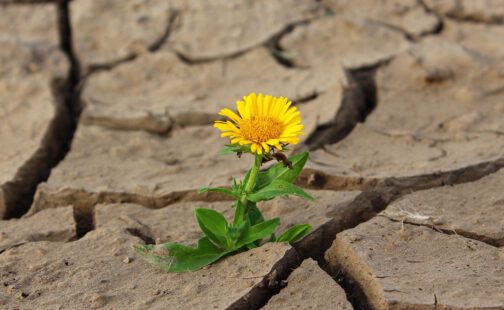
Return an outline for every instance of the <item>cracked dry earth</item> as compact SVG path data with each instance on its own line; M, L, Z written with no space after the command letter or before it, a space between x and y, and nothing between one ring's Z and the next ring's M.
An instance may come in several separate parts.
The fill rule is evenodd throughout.
M504 55L504 2L487 0L215 0L162 1L148 0L0 0L0 219L0 309L490 309L504 309ZM266 217L281 216L281 231L295 224L309 222L315 230L296 245L270 244L222 260L195 273L167 274L140 260L131 249L134 244L168 242L194 243L200 236L192 213L195 207L213 208L231 216L230 202L223 196L196 193L204 185L224 186L248 169L250 161L217 155L224 142L211 126L219 108L232 106L235 100L252 91L290 97L302 112L306 135L295 151L310 149L310 159L298 182L316 198L316 203L294 198L282 198L259 205Z

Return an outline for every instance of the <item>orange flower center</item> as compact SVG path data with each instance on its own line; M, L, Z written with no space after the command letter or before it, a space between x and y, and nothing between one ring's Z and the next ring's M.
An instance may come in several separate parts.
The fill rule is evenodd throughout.
M240 130L244 138L250 141L258 143L266 142L271 139L279 139L284 129L283 125L278 119L264 116L258 117L253 115L251 119L245 119L239 123Z

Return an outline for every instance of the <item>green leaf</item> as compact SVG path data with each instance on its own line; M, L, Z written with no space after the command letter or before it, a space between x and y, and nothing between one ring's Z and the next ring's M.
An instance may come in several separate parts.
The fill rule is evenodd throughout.
M248 181L249 180L252 169L249 169L246 174L242 182L240 182L240 192L243 192L244 188Z
M261 211L258 208L255 202L247 201L247 214L250 225L255 225L265 221ZM249 249L256 247L260 245L260 240L259 240L247 245Z
M245 215L246 209L241 200L237 200L235 204L236 204L235 215L234 213L233 224L235 226L237 226L241 224L245 218Z
M135 247L137 254L147 261L169 272L181 272L194 271L199 269L216 261L232 251L223 251L215 246L207 237L203 237L198 242L197 248L195 248L175 243L167 243L159 245L138 245Z
M238 198L237 193L236 193L232 190L225 188L201 188L199 191L199 193L213 192L216 192L231 196L235 198Z
M299 240L305 236L309 233L310 233L312 226L309 224L298 224L293 226L281 234L276 240L276 242L286 242L293 243Z
M249 201L247 201L246 209L241 202L242 201L238 200L234 203L236 204L236 209L234 218L233 223L233 225L238 225L245 217L245 210L246 210L248 219L249 219L250 225L254 225L264 221L264 218L261 212L257 207L255 202Z
M224 216L220 213L212 209L202 208L196 208L195 211L196 218L200 227L203 232L209 239L213 243L220 248L225 249L229 249L230 245L231 245L227 237L228 228L228 224Z
M262 239L272 234L280 223L279 218L274 218L267 221L262 222L258 224L251 226L248 230L239 241L236 245L236 248L241 248L241 247Z
M239 187L237 183L235 178L233 178L232 181L232 191L234 192L238 192L239 188Z
M255 189L259 190L270 184L275 180L283 180L287 182L291 183L298 177L302 170L308 159L308 152L303 152L290 157L289 158L292 164L292 169L285 167L282 162L277 163L271 166L267 171L261 172L258 174Z
M314 200L314 198L300 188L284 180L276 179L270 184L256 192L251 194L247 195L247 199L254 202L269 200L275 197L280 196L292 194L309 200Z
M247 203L247 214L251 225L255 225L259 223L264 222L264 218L261 212L258 208L255 202L249 201Z
M232 242L233 246L247 233L250 227L250 222L247 220L240 222L236 225L231 225L228 229L228 234L229 238Z
M248 200L246 209L239 199L237 200L236 203L237 206L233 223L233 226L241 225L246 222L248 226L247 229L252 225L255 225L259 223L264 222L263 216L260 210L257 208L256 203L249 201ZM257 244L253 244L247 245L249 249L259 246L258 242ZM247 217L245 217L245 209L247 210ZM246 232L243 229L242 232ZM232 240L237 240L236 238Z

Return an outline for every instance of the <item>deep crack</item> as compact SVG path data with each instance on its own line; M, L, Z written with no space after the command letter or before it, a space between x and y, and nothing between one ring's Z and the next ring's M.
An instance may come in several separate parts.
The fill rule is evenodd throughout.
M70 66L67 78L56 77L49 83L55 107L55 113L42 140L41 144L35 153L20 168L16 174L13 181L6 184L3 197L6 210L3 217L7 219L20 217L28 211L32 203L38 184L47 180L51 171L65 156L69 149L77 124L77 120L81 111L79 86L80 80L80 65L75 55L72 44L72 33L70 25L68 6L68 1L57 1L57 23L60 48L66 56ZM27 0L22 3L32 3ZM37 1L38 4L44 1Z
M57 5L57 23L61 49L66 56L70 64L69 72L66 78L57 77L52 80L50 84L55 106L55 113L44 135L41 145L34 154L18 171L13 181L5 184L5 198L6 212L4 217L7 219L20 217L28 211L33 201L38 184L47 180L51 171L65 156L69 150L77 124L78 117L81 111L80 98L80 66L73 49L68 5L68 1L60 1Z
M279 261L275 263L270 272L264 277L260 283L255 286L245 295L236 301L225 310L250 310L262 308L271 298L273 296L279 293L281 289L285 286L285 282L294 269L300 266L302 260L295 249L290 249Z
M294 246L302 260L310 257L318 261L319 265L338 281L345 290L349 300L356 309L370 309L366 300L362 298L362 291L354 281L342 274L340 270L327 270L324 255L335 239L338 233L355 227L360 224L368 221L375 217L389 205L401 197L414 191L475 181L493 173L504 167L504 158L444 173L435 173L430 175L404 178L389 178L375 184L362 186L364 191L349 204L329 215L334 218L322 225ZM458 234L473 239L495 246L491 241L466 232L458 232L446 230L440 232L451 234ZM323 182L318 186L324 186Z
M360 122L364 122L367 116L373 111L377 104L378 100L377 89L375 81L375 73L380 65L376 65L367 68L351 69L346 70L348 85L344 90L341 105L333 121L327 124L319 125L316 129L307 139L305 143L309 150L315 150L329 144L334 144L344 139L355 127Z
M369 303L368 299L364 292L360 286L357 281L346 275L344 271L340 269L333 271L328 271L327 266L321 269L323 269L342 287L345 292L347 300L352 304L354 310L369 310L373 309Z
M90 208L80 208L75 206L73 207L75 226L76 224L76 235L77 239L84 237L87 233L95 229L95 217L94 219L95 211L94 206Z
M146 244L155 244L155 240L152 236L148 234L144 231L136 228L126 228L126 231L130 234L139 238Z

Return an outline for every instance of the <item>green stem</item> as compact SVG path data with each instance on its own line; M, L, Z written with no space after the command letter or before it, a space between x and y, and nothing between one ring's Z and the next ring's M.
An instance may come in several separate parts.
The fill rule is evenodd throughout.
M245 193L248 194L251 192L256 182L256 178L258 173L259 172L262 161L262 156L256 154L254 164L251 170L251 172L247 183L245 186ZM242 197L242 202L246 203L247 200L246 197Z
M235 225L242 221L246 220L248 210L247 209L248 200L246 195L252 191L254 187L256 182L256 178L261 166L262 162L262 156L255 154L255 158L253 167L251 169L250 174L244 189L245 193L240 199L241 208L240 209L237 207L234 220Z

